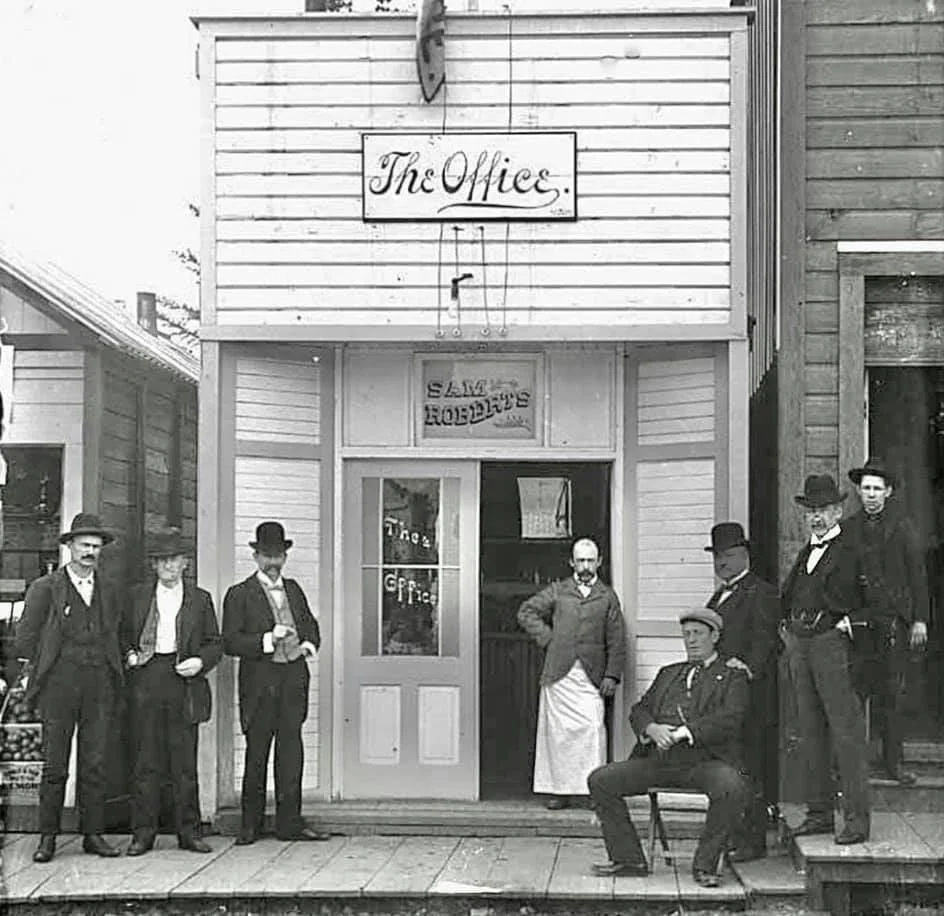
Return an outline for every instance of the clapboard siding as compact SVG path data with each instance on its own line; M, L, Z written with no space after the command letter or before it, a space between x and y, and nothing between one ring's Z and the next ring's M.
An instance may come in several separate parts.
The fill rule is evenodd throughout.
M60 334L65 333L65 328L30 305L10 290L4 287L0 287L0 314L6 323L5 333L12 334Z
M320 418L320 367L310 362L305 363L240 355L237 361L235 408L235 432L238 440L318 445L321 441Z
M635 696L641 696L652 683L661 667L681 661L685 658L685 650L680 631L677 637L663 637L639 636L636 640L636 653L637 663L635 673Z
M714 359L707 357L680 361L647 362L640 364L638 390L638 444L642 446L665 445L696 441L714 441L714 426L715 398Z
M415 75L413 23L405 18L324 22L307 34L303 24L270 24L263 37L218 37L215 47L215 305L218 324L317 323L367 326L434 325L441 297L441 260L453 265L456 253L451 229L443 242L438 225L364 225L361 220L361 133L367 131L576 130L578 134L579 222L504 226L486 224L483 243L477 228L465 226L459 235L459 264L475 275L463 288L462 321L472 326L488 322L487 308L503 307L507 324L726 324L731 302L731 44L727 30L738 20L719 16L716 29L679 27L681 34L647 31L646 19L603 15L581 25L579 39L563 20L518 15L510 43L506 24L489 18L450 21L448 100L427 106L419 102Z
M80 351L18 351L14 354L12 416L6 420L4 441L10 444L62 444L80 447L82 440L84 365L84 353Z

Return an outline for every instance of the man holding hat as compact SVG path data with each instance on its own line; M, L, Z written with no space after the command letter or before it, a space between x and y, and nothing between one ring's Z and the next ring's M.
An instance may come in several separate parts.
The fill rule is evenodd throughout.
M715 887L720 883L719 864L748 799L748 787L743 772L742 734L748 706L749 687L745 672L739 667L729 666L717 648L724 626L720 614L708 608L696 608L679 616L688 660L663 667L648 690L630 712L630 722L639 739L628 760L608 764L592 772L587 783L600 822L610 862L592 867L599 876L644 876L649 872L644 853L623 798L646 793L653 786L694 788L708 794L710 802L706 822L696 850L693 865L693 879L702 886Z
M920 650L926 645L929 613L929 592L923 552L913 525L889 500L896 481L880 459L870 458L864 466L850 470L848 476L857 489L863 507L844 524L844 530L855 546L861 571L860 579L868 609L871 643L869 652L861 653L865 668L856 686L862 695L872 695L882 742L882 764L884 775L905 785L914 785L915 775L904 770L903 763L900 702L902 698L909 649Z
M807 766L807 811L805 819L792 833L797 836L834 832L832 759L838 764L844 819L843 831L834 840L843 845L864 842L869 838L870 820L863 709L853 688L850 670L853 641L864 637L867 621L857 582L857 562L855 549L839 525L846 495L840 492L832 475L809 475L796 502L803 507L811 541L801 550L783 586L784 637L791 680L795 691L803 752Z
M780 601L777 589L752 572L749 545L742 526L735 522L722 522L711 528L711 544L704 549L712 554L715 573L721 583L706 605L717 612L725 622L717 649L732 665L743 664L750 683L750 700L744 735L745 766L751 779L751 800L729 856L732 861L749 861L766 855L767 804L776 802L778 797L777 775L776 654Z
M84 852L110 858L121 854L104 839L106 782L105 754L111 717L123 675L119 645L121 602L119 595L96 574L102 547L113 539L95 515L80 513L74 517L70 530L59 538L71 555L68 564L33 581L26 593L23 613L17 627L16 650L28 679L27 700L36 699L43 727L43 772L39 793L39 821L40 841L32 859L39 863L49 862L54 855L64 799L73 734L78 730L77 768L79 820Z
M152 850L158 829L162 784L168 783L172 790L175 826L180 849L207 854L213 849L199 837L200 821L197 773L198 725L211 717L211 693L205 676L219 661L223 652L211 594L184 581L190 549L177 528L169 528L152 535L147 549L157 581L133 589L122 627L122 639L131 693L135 742L132 815L133 838L127 854L134 857Z
M301 815L301 785L304 754L301 731L308 710L309 674L306 659L314 657L320 645L320 630L301 588L295 580L282 577L282 570L293 541L285 538L284 526L275 521L262 522L256 529L256 540L249 542L258 570L228 590L223 602L223 639L225 652L240 659L238 677L240 723L247 740L241 802L242 820L237 845L253 844L262 829L265 809L268 756L275 740L276 836L282 840L328 840L330 835L306 827Z

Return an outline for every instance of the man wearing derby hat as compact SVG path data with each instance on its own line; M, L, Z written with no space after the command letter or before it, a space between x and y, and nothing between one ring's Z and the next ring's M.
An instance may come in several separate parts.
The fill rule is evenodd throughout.
M777 773L778 737L777 733L776 670L777 631L780 614L780 601L777 589L759 577L751 568L750 548L742 526L736 522L722 522L711 528L710 545L704 549L712 554L715 573L721 583L708 602L708 607L718 612L725 622L717 650L729 658L728 665L743 664L750 683L750 700L743 739L746 769L751 779L751 799L729 855L731 861L745 861L766 856L767 805L776 803L778 796Z
M861 571L860 580L868 609L870 645L859 656L855 682L860 694L872 696L882 743L882 774L905 785L915 784L915 776L903 768L901 717L901 702L909 649L918 650L926 646L929 611L929 592L923 552L913 525L891 500L895 479L880 459L870 458L863 466L850 470L848 476L857 489L863 507L843 524L844 530L855 546Z
M102 547L113 539L95 515L80 513L74 517L70 530L59 538L71 555L68 564L33 581L26 593L23 613L17 628L16 653L27 666L27 699L36 699L43 727L44 766L39 794L39 829L41 837L33 858L41 864L52 860L60 825L73 734L78 730L77 770L79 819L84 852L110 858L120 853L104 839L106 779L105 752L110 722L122 676L119 638L121 603L118 593L96 574Z
M639 739L628 760L605 765L591 772L588 782L591 798L599 818L610 862L592 867L599 876L645 876L649 869L623 797L646 793L653 786L695 788L709 795L708 816L693 859L693 877L697 884L715 888L720 883L719 864L749 796L743 770L742 736L749 695L747 676L741 667L729 666L717 648L724 625L721 616L713 610L699 607L679 615L688 660L663 667L643 697L633 707L628 720Z
M863 711L853 687L850 668L853 641L862 637L867 622L857 579L858 567L854 548L840 526L845 496L831 475L810 475L796 501L803 509L811 540L801 551L783 586L784 638L791 681L795 692L803 753L807 772L807 810L805 820L793 830L794 836L834 832L832 759L838 766L845 826L835 839L837 844L856 844L869 839L870 811L865 753L865 729Z
M275 747L276 836L284 840L327 840L329 835L307 827L301 816L301 785L304 754L300 729L307 715L310 674L305 660L314 656L320 645L320 631L303 591L295 580L282 577L282 570L293 541L286 538L282 524L268 520L257 527L255 540L249 542L258 570L226 592L223 605L223 633L224 651L240 658L238 676L240 723L247 740L241 800L242 818L237 845L253 844L262 829L265 809L268 756L274 739Z
M188 564L189 546L175 527L152 534L147 549L156 581L133 588L122 626L122 639L133 707L134 763L132 817L133 837L127 855L138 856L154 847L159 821L162 783L170 784L179 848L199 853L209 853L213 849L199 837L200 822L196 760L199 723L210 719L211 697L206 675L220 660L222 648L211 594L186 582L183 576Z

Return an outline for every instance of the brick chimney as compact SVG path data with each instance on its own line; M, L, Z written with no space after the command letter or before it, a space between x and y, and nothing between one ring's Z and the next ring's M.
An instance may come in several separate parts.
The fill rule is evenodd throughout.
M157 319L156 296L154 292L138 291L136 295L137 303L137 323L146 330L155 335L158 334Z

